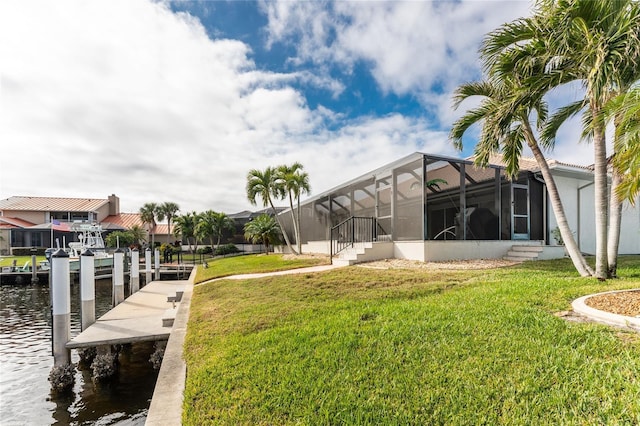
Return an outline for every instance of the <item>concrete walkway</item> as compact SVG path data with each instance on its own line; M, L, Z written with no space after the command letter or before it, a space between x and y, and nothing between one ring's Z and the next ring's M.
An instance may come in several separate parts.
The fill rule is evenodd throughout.
M183 357L183 347L186 334L196 269L194 269L189 278L177 312L172 332L169 338L145 423L146 426L181 426L182 407L186 376L186 364ZM213 279L199 284L201 285L224 279L244 279L259 278L271 276L321 272L341 267L337 265L322 265L311 267L265 273L236 275Z
M101 317L97 321L68 342L66 346L71 349L106 345L123 344L147 341L167 340L171 332L171 327L163 327L163 318L168 310L173 309L173 303L167 301L167 295L174 293L178 289L185 287L185 281L153 281L136 292Z

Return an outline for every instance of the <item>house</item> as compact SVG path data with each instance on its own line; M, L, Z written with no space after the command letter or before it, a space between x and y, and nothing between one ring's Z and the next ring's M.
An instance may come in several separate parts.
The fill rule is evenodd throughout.
M487 168L476 168L470 159L458 159L417 152L301 202L301 238L307 252L335 253L355 242L360 246L346 255L351 262L387 258L403 258L422 261L439 261L457 259L502 258L514 249L528 252L526 256L545 258L561 257L565 253L552 236L557 224L548 198L546 186L535 160L522 158L520 174L514 180L508 180L500 157L495 157ZM551 160L550 164L569 222L581 249L589 255L595 252L593 188L593 172L591 168L572 165ZM620 254L640 254L640 211L624 203ZM281 213L287 232L294 236L289 210Z
M14 196L0 201L0 254L9 254L13 248L34 247L45 248L54 246L57 239L61 246L78 240L78 235L70 229L73 223L99 223L106 233L118 230L125 230L136 224L144 228L139 214L128 214L120 212L120 201L116 195L112 194L105 199L42 197ZM149 231L153 235L157 235L155 241L164 242L167 238L167 225L158 225Z

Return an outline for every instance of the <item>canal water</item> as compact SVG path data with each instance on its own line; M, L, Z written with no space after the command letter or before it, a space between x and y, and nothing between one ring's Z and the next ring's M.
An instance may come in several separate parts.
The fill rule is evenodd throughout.
M89 367L76 368L75 383L73 390L64 394L52 393L48 377L53 364L51 348L51 318L49 289L47 285L1 285L0 290L0 425L144 425L158 373L148 360L154 350L152 342L124 346L119 357L119 372L114 379L103 383L93 383ZM96 319L111 309L112 287L111 280L97 280L96 285ZM80 333L80 304L79 283L71 283L72 337ZM77 366L79 359L76 352L72 350L72 361Z

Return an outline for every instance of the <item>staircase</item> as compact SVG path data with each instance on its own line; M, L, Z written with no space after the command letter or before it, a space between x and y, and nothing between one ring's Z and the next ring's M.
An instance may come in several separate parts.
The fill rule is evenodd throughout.
M393 242L365 242L363 243L356 243L351 247L345 249L333 257L332 263L335 265L348 266L359 263L389 258L393 257Z
M539 260L541 255L545 251L545 247L540 245L513 245L511 248L503 258L505 260L520 262L535 260Z

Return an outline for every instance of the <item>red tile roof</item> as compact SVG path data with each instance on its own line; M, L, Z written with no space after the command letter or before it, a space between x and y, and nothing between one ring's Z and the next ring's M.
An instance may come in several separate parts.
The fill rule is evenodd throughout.
M109 203L108 199L69 198L12 196L8 199L0 200L0 210L33 211L78 211L87 212L94 211Z
M8 229L11 228L24 228L34 226L35 224L25 220L17 218L10 217L0 216L0 228Z
M120 213L122 214L108 216L101 222L103 229L130 229L134 226L137 225L146 230L148 224L144 224L141 219L141 215L137 213ZM155 228L151 230L151 233L157 235L167 235L167 224L156 224ZM174 224L172 223L171 229L174 230Z
M136 225L146 229L145 225L143 225L140 214L136 213L122 213L118 215L112 215L105 218L102 222L102 224L106 223L110 223L121 227L126 229L130 229Z

